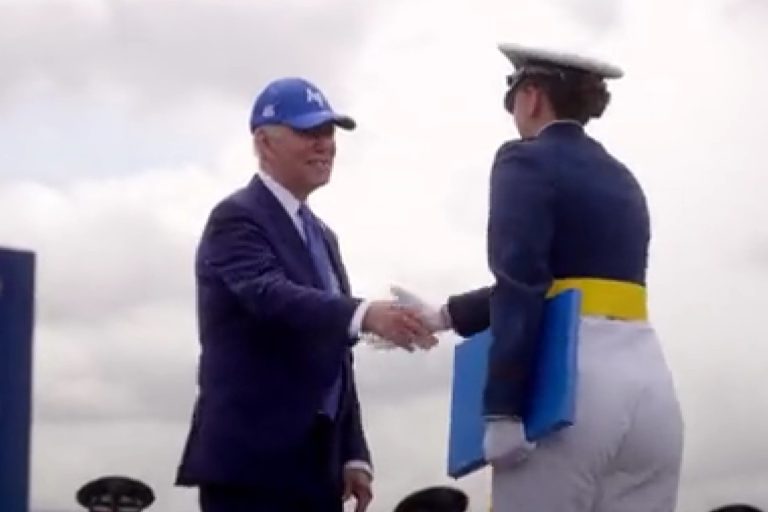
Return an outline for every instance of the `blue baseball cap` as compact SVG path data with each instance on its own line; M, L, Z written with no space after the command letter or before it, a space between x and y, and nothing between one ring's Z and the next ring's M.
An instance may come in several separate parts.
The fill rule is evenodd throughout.
M252 133L258 127L266 125L285 125L298 130L307 130L331 122L344 129L351 130L356 127L356 123L351 117L334 112L331 106L323 94L315 85L304 79L291 77L279 79L270 83L257 97L252 110L250 121L250 128Z

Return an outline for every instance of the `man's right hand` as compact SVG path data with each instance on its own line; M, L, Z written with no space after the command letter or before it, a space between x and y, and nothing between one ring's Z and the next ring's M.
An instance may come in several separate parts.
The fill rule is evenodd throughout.
M412 352L415 346L426 350L437 344L437 340L423 323L416 311L392 301L375 301L370 304L363 318L362 331L372 333L392 342L398 346Z

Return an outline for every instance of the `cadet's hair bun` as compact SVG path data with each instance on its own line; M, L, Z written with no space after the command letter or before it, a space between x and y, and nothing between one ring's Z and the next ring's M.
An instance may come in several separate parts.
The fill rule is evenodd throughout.
M578 94L584 109L584 113L590 118L600 118L608 105L610 100L610 96L604 79L594 74L586 74L580 77L578 88Z

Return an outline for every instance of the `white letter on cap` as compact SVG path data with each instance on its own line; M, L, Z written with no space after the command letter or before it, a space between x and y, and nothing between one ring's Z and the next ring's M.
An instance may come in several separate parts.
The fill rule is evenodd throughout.
M306 89L307 99L307 103L316 102L321 108L324 107L324 100L322 95L319 91L315 91L309 88Z

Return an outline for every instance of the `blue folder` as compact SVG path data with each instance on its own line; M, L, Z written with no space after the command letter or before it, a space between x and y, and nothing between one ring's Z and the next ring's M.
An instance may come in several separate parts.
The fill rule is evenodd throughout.
M546 301L532 386L530 407L523 419L528 441L537 441L550 434L573 424L575 411L577 368L578 333L580 314L581 292L573 289L561 292ZM485 426L483 415L483 397L488 365L488 352L492 342L491 330L486 330L460 343L455 347L449 435L448 464L448 474L453 478L463 477L485 466L483 451L483 441Z

